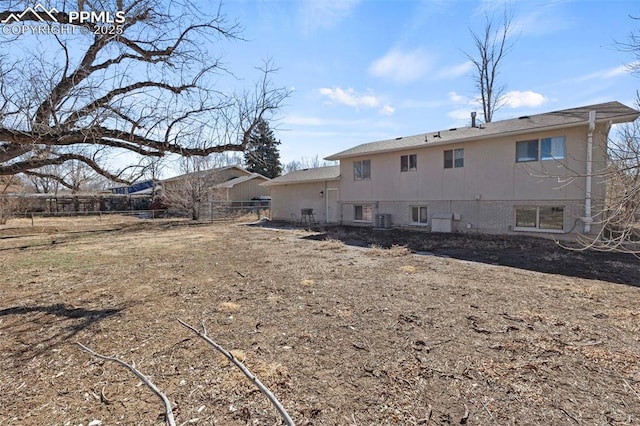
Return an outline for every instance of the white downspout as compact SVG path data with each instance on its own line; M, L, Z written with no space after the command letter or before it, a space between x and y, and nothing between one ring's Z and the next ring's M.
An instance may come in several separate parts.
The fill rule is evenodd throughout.
M585 195L585 215L583 219L584 225L584 233L588 235L591 231L591 224L593 223L592 210L592 201L591 197L592 187L592 168L593 146L593 134L595 126L596 111L589 111L589 124L587 138L586 172Z

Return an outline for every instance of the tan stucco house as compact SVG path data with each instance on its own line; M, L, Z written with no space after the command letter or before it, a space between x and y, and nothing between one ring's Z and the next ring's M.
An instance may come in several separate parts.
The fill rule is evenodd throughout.
M231 165L222 167L198 171L184 174L161 180L160 184L163 189L170 191L179 190L180 188L193 182L205 182L208 186L212 186L216 184L240 177L249 175L252 173L237 165Z
M302 220L302 210L312 212L314 219L320 223L339 223L341 219L338 198L340 179L340 166L323 167L298 170L273 179L263 185L269 188L271 199L271 214L272 220ZM278 201L273 203L274 198Z
M256 197L269 195L268 189L260 184L270 181L269 178L259 174L250 172L238 165L232 165L180 175L160 181L160 187L166 194L177 193L182 191L202 193L202 197L210 201L229 202L244 202Z
M250 174L233 178L221 183L214 185L212 189L212 193L214 200L231 202L236 201L244 201L251 200L256 197L268 196L270 191L261 184L271 181L270 179L258 173L250 173Z
M618 102L610 102L476 125L473 118L470 126L363 144L329 156L327 160L339 161L340 165L320 173L312 169L279 177L266 184L271 190L273 219L286 219L301 208L312 207L323 213L317 219L322 223L358 224L380 227L418 227L437 232L538 233L558 234L594 233L605 197L606 187L602 173L607 164L607 142L611 125L636 120L640 113Z

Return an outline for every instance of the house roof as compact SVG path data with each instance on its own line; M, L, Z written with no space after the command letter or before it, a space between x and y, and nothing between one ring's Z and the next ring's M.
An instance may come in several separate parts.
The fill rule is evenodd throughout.
M447 144L452 144L491 138L498 136L514 135L536 131L548 130L585 125L589 123L589 112L596 110L596 122L611 122L612 124L633 121L639 116L639 112L616 101L592 105L499 121L483 124L477 127L467 127L436 131L410 136L362 144L327 157L326 160L338 160L342 158L352 157L376 153L395 151Z
M252 174L231 179L228 181L215 185L214 188L225 188L230 189L237 185L250 180L257 179L261 179L267 181L271 180L270 179L260 174L256 173L252 173Z
M193 172L188 173L161 180L160 182L169 182L177 180L183 179L189 176L200 175L206 176L207 175L214 172L220 172L231 169L235 169L246 174L246 175L250 175L251 173L238 165L230 165L232 166L227 166L205 170Z
M271 180L262 184L265 186L271 186L304 183L322 181L340 180L340 168L339 164L334 166L330 166L297 170Z

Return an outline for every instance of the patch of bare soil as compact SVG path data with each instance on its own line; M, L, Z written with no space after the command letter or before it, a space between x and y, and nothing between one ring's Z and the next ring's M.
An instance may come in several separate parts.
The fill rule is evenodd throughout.
M258 425L278 423L278 414L263 395L229 363L176 321L177 317L195 325L206 324L210 337L232 351L276 394L297 424L331 425L494 424L635 424L640 420L640 288L617 284L617 265L612 264L587 279L577 273L539 272L535 266L514 268L500 265L500 261L470 262L439 252L449 240L420 233L421 245L412 240L379 241L362 234L344 236L345 242L375 244L370 249L347 244L331 234L220 224L188 226L160 221L144 221L115 230L17 236L0 242L0 425L47 424L64 425L163 424L161 401L128 370L80 352L77 341L98 352L133 363L170 397L178 424ZM481 253L495 244L494 257L514 249L488 240L475 251ZM411 251L430 251L437 256L415 255ZM626 262L624 267L640 272L637 264ZM569 251L562 256L584 256Z
M313 239L338 239L348 244L367 247L375 246L389 248L395 245L403 246L418 254L439 256L548 273L591 279L595 279L638 286L640 282L638 274L639 258L630 254L588 250L576 243L558 242L548 239L526 236L507 236L457 233L451 234L428 233L405 230L379 230L361 227L333 227L322 233L309 237Z

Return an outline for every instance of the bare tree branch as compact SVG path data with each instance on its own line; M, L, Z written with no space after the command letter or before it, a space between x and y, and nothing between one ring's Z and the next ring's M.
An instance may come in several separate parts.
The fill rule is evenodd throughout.
M192 331L225 357L237 367L269 400L279 413L285 423L290 426L294 426L295 424L283 406L277 398L244 364L237 359L229 352L210 338L207 335L206 329L203 323L203 330L202 332L180 319L178 319L179 323L186 328Z
M22 173L26 174L25 175L33 178L37 178L39 182L53 181L57 182L69 189L73 190L75 189L73 184L66 181L64 178L52 173L45 173L29 170L26 171ZM36 181L32 181L36 187L37 192L47 193L49 189L41 191Z
M85 164L92 168L95 172L115 182L122 183L128 183L129 181L111 173L99 166L97 162L92 159L80 154L68 153L70 154L61 154L51 158L32 158L24 161L20 161L4 166L0 166L0 175L14 175L27 171L51 165L60 165L72 160L76 160Z
M128 364L120 359L99 354L78 342L77 345L85 352L100 359L113 362L128 369L133 373L149 388L160 398L164 405L165 409L165 420L167 425L172 426L176 425L172 410L171 404L167 396L161 391L157 387L150 379L138 370L136 368L134 364Z

